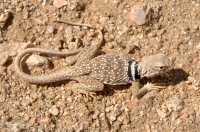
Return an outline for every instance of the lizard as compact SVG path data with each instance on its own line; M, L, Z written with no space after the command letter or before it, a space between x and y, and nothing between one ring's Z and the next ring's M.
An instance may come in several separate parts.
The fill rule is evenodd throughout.
M132 83L139 83L138 79L141 79L145 77L150 78L154 77L154 76L162 74L169 70L170 67L168 58L163 54L159 54L151 55L143 57L141 61L137 62L133 60L128 60L109 55L102 55L96 56L99 46L103 40L103 36L101 30L99 30L100 35L100 39L99 44L86 47L80 50L72 51L67 53L63 53L58 51L46 50L38 48L30 48L26 49L17 55L14 61L14 70L16 75L28 82L34 84L44 84L53 83L58 81L71 80L75 80L79 83L75 83L72 87L73 93L86 94L87 98L89 96L94 97L95 93L104 89L104 84L113 85L124 85ZM65 67L54 72L37 76L28 74L24 72L20 66L20 63L24 56L33 52L44 53L48 54L61 55L69 55L76 54L74 58L76 63L74 65ZM161 86L157 86L151 83L148 83L141 88L135 88L139 90L135 93L135 97L139 98L149 91L152 90L158 90L165 87ZM89 25L83 25L72 22L72 25L87 26L93 28L93 26ZM70 24L70 23L64 22Z

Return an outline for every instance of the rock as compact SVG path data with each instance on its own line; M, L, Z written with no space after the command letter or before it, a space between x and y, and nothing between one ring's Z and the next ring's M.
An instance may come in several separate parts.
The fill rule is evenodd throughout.
M132 103L134 106L138 106L140 102L140 100L136 98L134 98L132 99Z
M195 78L191 76L189 76L186 82L187 84L191 84L191 83L195 82Z
M0 65L4 65L7 61L9 57L9 53L6 51L2 52L0 52Z
M110 19L111 18L107 17L100 16L99 21L100 23L105 24L110 20Z
M105 108L105 112L107 113L111 111L112 109L113 111L114 106L112 105L110 106Z
M121 115L123 113L124 109L122 106L123 105L117 104L116 104L114 108L114 110L110 118L111 121L116 121L117 117Z
M52 45L57 49L61 49L62 47L61 40L58 38L54 38L53 40L53 44Z
M21 105L25 108L29 106L31 104L30 99L25 99L27 100L22 100Z
M184 35L189 35L189 31L190 31L189 27L182 27L181 29L181 33Z
M6 24L6 23L10 17L11 15L12 14L8 11L4 11L4 12L0 14L0 29L2 29Z
M11 49L11 44L3 43L4 44L0 44L0 65L4 65L8 60L10 55L9 49Z
M195 79L194 77L190 76L189 76L187 81L186 82L187 84L191 84L193 86L191 87L195 89L193 90L198 90L200 87L200 81Z
M26 60L26 64L30 66L38 66L36 67L42 66L46 64L48 64L48 60L44 57L37 55L32 55Z
M200 42L196 47L199 51L200 49Z
M156 110L158 114L161 118L165 118L167 115L167 113L160 110L161 109L156 109Z
M53 5L58 8L62 7L63 6L68 4L69 3L65 0L54 0L54 1Z
M170 98L169 98L166 103L167 108L169 112L176 111L174 112L178 112L182 110L183 108L183 101L179 98L175 96L174 96Z
M4 43L0 44L0 65L4 65L9 59L9 57L13 57L17 55L17 53L18 53L31 45L31 43L29 42L25 42L27 43Z
M46 98L49 99L55 99L56 95L54 92L49 92L46 94Z
M108 47L109 49L113 49L114 47L113 43L112 42L108 42Z
M172 112L171 115L171 120L174 122L179 116L179 112Z
M51 118L47 117L43 117L45 118L40 119L39 123L42 124L50 124L51 122Z
M77 37L75 42L69 42L68 48L70 49L68 50L77 50L80 45L80 41Z
M58 107L55 105L53 105L49 110L49 111L53 116L57 116L59 113Z
M75 132L79 132L83 131L83 124L81 123L76 123L73 127L73 128Z
M4 67L0 65L0 75L1 77L6 70L6 67Z
M15 47L19 50L17 50L19 54L20 51L25 49L31 46L31 42L23 42L21 43L16 43L12 44L16 46Z
M54 27L52 26L47 26L46 30L48 34L49 33L53 33L54 31Z
M122 122L116 122L113 126L114 131L119 131L119 129L120 129L122 124L120 123Z
M126 53L130 53L131 51L137 47L132 41L128 43L126 47Z
M69 7L70 10L83 11L85 8L85 4L87 3L83 3L86 1L80 0L70 0L69 5L68 3Z
M67 96L67 101L70 103L74 102L73 101L72 97L70 95L68 98Z
M117 6L123 1L120 0L113 0L113 3Z
M136 5L131 8L131 20L134 22L138 25L144 25L146 23L147 19L150 14L150 10L151 8L144 4L140 5Z

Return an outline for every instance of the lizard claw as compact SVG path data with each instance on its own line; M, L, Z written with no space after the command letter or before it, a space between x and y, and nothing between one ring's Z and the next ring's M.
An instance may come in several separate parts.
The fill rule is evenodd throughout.
M163 86L151 83L148 82L144 87L145 88L149 90L147 91L156 90L165 89L166 87L167 86Z
M96 93L94 92L89 92L89 96L95 99L96 99Z
M84 99L87 103L89 101L89 97L94 98L92 99L96 99L96 93L94 92L85 92L84 94L87 96L84 96Z

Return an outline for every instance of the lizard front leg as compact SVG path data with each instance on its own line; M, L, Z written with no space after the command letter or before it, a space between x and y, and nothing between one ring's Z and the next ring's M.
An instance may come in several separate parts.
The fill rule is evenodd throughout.
M88 100L89 96L92 96L90 97L95 98L96 93L94 92L101 91L104 89L104 84L93 78L89 76L81 76L74 79L79 82L77 83L72 86L72 90L74 93L85 94L86 96L86 100Z
M142 97L148 92L152 90L158 90L166 88L165 86L158 86L152 83L149 83L149 82L141 88L139 89L139 81L137 85L138 85L138 87L136 87L136 90L133 90L133 95L139 99Z

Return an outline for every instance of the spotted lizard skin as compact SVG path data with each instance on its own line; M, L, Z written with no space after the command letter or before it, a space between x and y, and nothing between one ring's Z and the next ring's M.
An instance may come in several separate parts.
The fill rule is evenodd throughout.
M73 90L79 93L83 93L96 91L100 91L104 88L103 84L116 85L122 85L126 84L131 83L136 80L135 76L136 72L141 78L146 77L152 77L164 73L170 68L169 61L165 55L161 54L152 55L144 57L141 61L137 63L133 60L130 66L129 61L124 59L119 58L114 56L104 55L96 56L96 52L98 51L99 46L103 40L103 36L101 31L99 31L100 35L100 42L96 45L90 46L83 49L72 52L66 53L60 53L60 55L71 55L76 54L74 57L76 63L72 66L68 66L54 72L37 76L28 74L23 71L20 66L20 63L24 56L33 52L59 55L59 53L55 51L47 50L36 48L30 48L25 50L18 54L14 61L14 68L16 75L30 83L37 84L43 84L52 83L65 80L75 80L80 83L74 85ZM149 89L156 88L151 83L145 90L149 91ZM127 74L131 72L131 77ZM137 70L136 68L137 65Z

